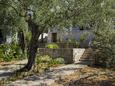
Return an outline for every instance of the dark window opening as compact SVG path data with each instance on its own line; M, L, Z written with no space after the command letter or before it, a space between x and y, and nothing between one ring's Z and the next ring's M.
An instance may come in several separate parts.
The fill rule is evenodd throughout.
M57 33L52 33L52 42L57 42Z
M3 42L3 37L2 30L0 30L0 44L4 43Z
M80 30L84 30L84 27L82 26L81 25Z

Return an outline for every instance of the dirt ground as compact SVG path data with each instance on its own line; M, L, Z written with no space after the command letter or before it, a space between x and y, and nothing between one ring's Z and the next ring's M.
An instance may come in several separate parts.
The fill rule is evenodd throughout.
M96 68L90 67L86 67L88 68L80 69L80 70L75 72L74 74L68 76L62 77L59 78L61 79L50 86L115 86L115 71L113 71L109 69Z
M98 68L90 67L86 67L82 69L77 69L79 70L75 71L75 73L67 76L59 77L61 78L50 86L115 86L115 71L113 71L110 69ZM12 62L6 62L8 63L0 62L0 64L1 66L8 65L17 63L14 61ZM1 67L0 68L2 69Z

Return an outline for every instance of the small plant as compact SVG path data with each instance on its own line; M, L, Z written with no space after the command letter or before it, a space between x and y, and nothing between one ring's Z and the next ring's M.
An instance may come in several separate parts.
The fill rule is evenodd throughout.
M75 46L75 47L79 47L80 45L80 43L75 39L70 39L69 38L68 43L76 45Z
M68 39L68 43L76 43L76 39Z
M59 47L57 44L53 43L49 44L48 44L44 47L51 49L58 49Z
M64 59L60 57L61 58L57 58L55 59L58 63L59 64L64 64L65 63Z
M65 63L63 58L51 58L50 56L46 55L44 56L38 56L36 59L35 71L39 72L41 70L49 69L51 67L60 65Z
M52 60L52 58L51 58L47 55L45 56L39 56L36 58L36 62L37 64L44 63L48 62Z
M86 34L81 35L80 38L80 42L83 42L86 38L88 34L84 33Z
M49 63L50 68L52 66L56 66L60 64L64 64L65 63L63 58L55 58L57 59L52 59Z
M20 47L16 44L4 44L0 45L0 61L5 61L18 60L23 58L24 57L22 53L21 54L21 50Z

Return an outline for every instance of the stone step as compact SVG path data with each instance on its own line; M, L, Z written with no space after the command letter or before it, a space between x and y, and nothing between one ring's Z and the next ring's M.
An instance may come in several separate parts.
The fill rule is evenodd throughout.
M74 64L78 64L89 65L90 66L94 64L94 62L92 61L80 61Z
M84 53L80 59L87 59L91 58L92 53L92 49L86 49Z
M94 59L92 57L92 53L93 53L92 49L86 49L84 53L80 59L79 60L78 62L76 58L75 60L78 65L79 64L92 65L94 63Z
M80 57L79 54L75 56L77 57L75 58L74 59L74 63L84 62L87 63L89 62L87 61L91 62L95 61L92 59L92 54L93 50L91 49L85 49L85 50ZM78 58L79 57L81 58Z
M81 59L78 61L94 61L94 59Z

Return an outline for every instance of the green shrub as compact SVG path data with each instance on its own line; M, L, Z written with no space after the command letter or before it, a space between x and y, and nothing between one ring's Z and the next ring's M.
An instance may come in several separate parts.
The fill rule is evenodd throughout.
M24 57L22 53L21 52L20 47L16 44L3 44L1 45L0 46L0 61L9 61L18 59L22 59Z
M64 64L65 62L63 58L58 58L54 59L59 63L57 64Z
M76 43L76 39L68 39L68 43Z
M88 34L86 32L84 35L83 33L80 37L80 42L82 42L87 38Z
M38 72L40 69L46 69L53 66L57 66L61 64L64 64L64 59L62 58L51 58L50 56L46 55L44 56L38 56L36 59L36 63L35 68Z
M75 39L70 39L69 38L68 43L73 44L75 44L76 47L79 47L80 45L80 43Z
M113 30L104 30L102 31L98 31L100 32L96 33L96 37L94 42L93 43L94 47L95 45L96 50L95 55L96 61L96 65L99 65L103 67L110 67L115 66L115 31Z
M51 49L58 49L59 47L57 44L53 43L49 44L48 44L44 47Z
M36 59L36 63L38 64L42 63L46 63L52 60L52 58L47 55L43 56L38 56Z
M63 58L58 58L54 59L53 58L50 62L49 60L49 66L56 66L60 64L64 64L65 63Z

